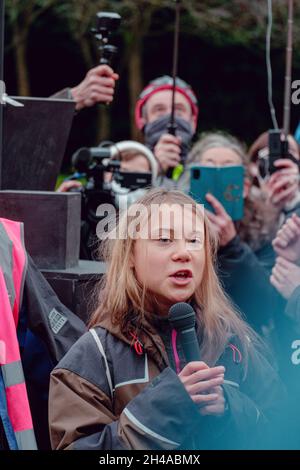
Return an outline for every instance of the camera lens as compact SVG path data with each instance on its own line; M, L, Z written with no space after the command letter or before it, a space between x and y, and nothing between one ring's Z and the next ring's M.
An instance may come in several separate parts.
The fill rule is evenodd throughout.
M194 169L193 171L193 175L194 179L199 180L200 178L200 169Z

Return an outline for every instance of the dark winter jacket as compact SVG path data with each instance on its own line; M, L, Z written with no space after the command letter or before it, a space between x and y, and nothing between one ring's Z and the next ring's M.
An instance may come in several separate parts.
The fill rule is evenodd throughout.
M48 426L48 399L50 372L76 341L86 330L84 323L61 303L48 283L36 267L29 255L24 287L24 292L22 306L20 310L19 321L17 330L22 362L34 429L39 449L50 449ZM8 433L4 434L2 422L0 428L0 449L11 447L7 442ZM0 416L5 420L4 411ZM6 420L6 430L8 425Z
M246 243L242 242L238 235L233 240L226 245L218 250L218 257L217 261L218 275L225 291L232 301L244 315L248 323L260 334L269 327L273 320L274 311L279 308L279 296L277 292L270 283L269 277L270 275L259 258Z
M22 360L35 432L39 449L50 449L50 444L48 430L48 400L50 372L71 347L86 331L86 326L78 317L62 304L49 284L36 267L32 259L28 255L28 266L25 280L23 301L18 328L19 340Z
M50 434L53 449L92 449L96 450L127 449L198 449L255 448L267 445L264 438L268 433L282 395L282 389L276 374L264 357L249 345L251 349L247 374L244 378L244 360L240 355L234 339L230 340L216 364L226 367L223 389L228 408L223 417L202 416L172 368L162 339L150 325L145 326L138 336L143 351L135 350L131 341L123 336L107 319L101 326L89 331L75 344L51 374L49 409Z

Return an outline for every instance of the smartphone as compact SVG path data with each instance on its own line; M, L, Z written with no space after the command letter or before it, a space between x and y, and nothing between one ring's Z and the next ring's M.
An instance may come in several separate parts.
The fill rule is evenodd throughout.
M226 211L234 221L241 220L244 214L244 201L243 197L244 179L244 168L240 165L236 166L215 167L196 165L191 167L190 188L190 196L199 203L203 204L206 209L214 213L213 207L208 202L205 197L207 193L211 193L222 205Z
M289 153L288 144L287 140L282 140L281 135L281 131L272 129L273 130L269 130L268 137L269 159L269 173L272 174L280 168L274 167L274 162L278 159L282 158L287 157Z

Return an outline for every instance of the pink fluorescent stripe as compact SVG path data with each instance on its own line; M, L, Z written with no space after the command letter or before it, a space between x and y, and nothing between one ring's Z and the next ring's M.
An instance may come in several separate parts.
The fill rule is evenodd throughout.
M20 294L21 289L23 273L26 262L26 256L24 248L22 243L21 228L21 223L6 219L0 219L0 221L4 226L8 236L11 240L13 244L13 277L15 293L15 300L13 308L13 314L16 327L18 323L19 310Z
M33 425L30 411L25 383L22 383L6 388L7 405L9 417L12 425L15 432L25 431L33 428Z
M16 334L16 328L13 317L12 312L5 281L3 273L0 268L0 297L1 301L0 312L0 324L1 326L0 331L1 353L1 365L6 364L20 360L19 347Z
M177 331L174 329L172 329L172 348L175 361L176 370L177 374L179 374L181 369L180 368L180 360L178 355L176 343L177 335Z
M236 363L241 363L242 361L242 355L240 351L236 346L231 343L228 346L232 349L233 355L233 361ZM236 353L238 353L239 358L237 361L236 358Z

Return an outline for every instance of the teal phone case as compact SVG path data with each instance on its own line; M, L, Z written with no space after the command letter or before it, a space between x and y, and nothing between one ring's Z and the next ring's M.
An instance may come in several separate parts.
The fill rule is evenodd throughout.
M203 204L207 210L214 212L213 208L206 200L205 195L210 192L223 206L226 211L234 221L243 219L244 205L243 197L244 177L244 168L240 166L212 167L206 166L196 165L191 167L190 188L190 196L199 203Z

